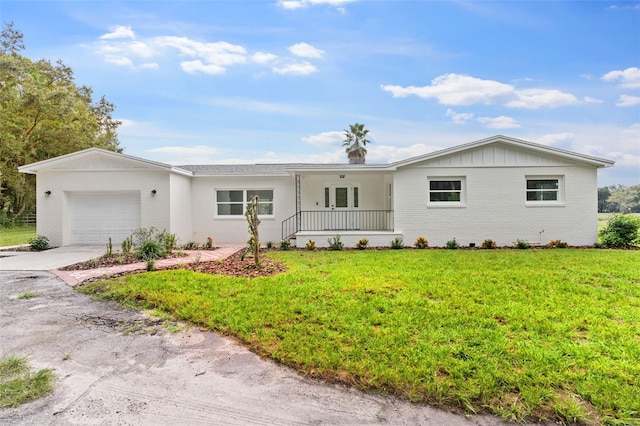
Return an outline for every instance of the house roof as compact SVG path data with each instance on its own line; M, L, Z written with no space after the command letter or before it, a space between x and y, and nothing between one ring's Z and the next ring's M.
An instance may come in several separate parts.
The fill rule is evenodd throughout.
M293 163L271 164L205 165L188 165L176 166L97 148L91 148L19 167L19 172L35 174L41 170L46 170L76 160L92 156L97 153L104 156L131 161L147 168L152 167L190 176L287 176L300 172L354 172L391 171L420 162L430 160L468 150L474 149L488 144L499 143L547 155L560 157L571 161L588 164L598 167L610 167L614 165L613 161L509 137L499 135L484 139L387 164L315 164Z
M390 164L390 168L394 169L452 154L468 150L495 143L499 143L543 154L561 157L572 161L590 164L599 167L610 167L614 165L614 161L582 154L515 138L499 135L491 137L441 150L419 156L413 157Z

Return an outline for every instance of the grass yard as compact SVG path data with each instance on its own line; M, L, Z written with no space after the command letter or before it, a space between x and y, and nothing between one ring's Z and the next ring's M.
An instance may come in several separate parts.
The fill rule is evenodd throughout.
M0 247L24 244L28 244L29 240L36 237L36 225L27 225L25 226L18 226L6 228L4 227L0 227Z
M275 276L250 279L208 275L182 270L145 273L87 285L80 290L134 306L159 309L213 330L238 337L260 355L271 357L308 375L346 383L362 389L399 395L412 401L472 412L489 412L513 421L539 420L594 424L640 424L640 251L567 249L543 250L411 250L323 252L294 251L269 253L271 259L285 263L290 271Z
M0 361L0 408L14 408L26 402L41 398L52 391L55 379L55 375L51 369L44 369L34 373L31 372L26 359L13 356L4 356Z

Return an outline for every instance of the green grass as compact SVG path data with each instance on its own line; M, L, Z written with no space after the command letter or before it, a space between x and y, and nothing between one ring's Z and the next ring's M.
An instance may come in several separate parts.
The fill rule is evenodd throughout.
M32 374L25 358L10 356L0 358L0 408L14 408L26 402L41 398L52 391L55 378L53 371L50 369L44 369Z
M0 247L7 246L19 245L24 244L28 244L29 240L36 237L36 228L34 224L29 226L19 226L4 228L6 227L0 227Z
M18 299L29 299L37 296L37 293L32 291L28 291L18 296Z
M602 424L640 424L640 251L557 249L553 250L413 250L322 252L297 251L269 253L270 258L286 263L290 271L271 277L244 279L201 274L183 270L139 274L84 286L81 291L100 294L131 306L159 309L219 332L236 336L258 353L300 370L303 374L346 383L367 390L399 395L409 400L472 412L490 412L512 421L537 420Z

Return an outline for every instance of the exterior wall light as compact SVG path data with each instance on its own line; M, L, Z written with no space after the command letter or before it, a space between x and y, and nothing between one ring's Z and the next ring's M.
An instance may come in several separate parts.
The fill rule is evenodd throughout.
M345 175L343 174L338 176L342 179L345 178Z
M151 196L154 197L155 197L155 196L157 192L156 188L155 190L154 188L151 192Z
M44 194L46 195L44 196L48 198L51 194L51 191L50 190L46 190Z

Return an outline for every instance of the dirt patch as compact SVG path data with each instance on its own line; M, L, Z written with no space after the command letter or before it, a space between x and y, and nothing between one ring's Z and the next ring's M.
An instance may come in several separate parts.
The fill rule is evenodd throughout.
M266 257L262 257L260 261L260 265L255 265L253 257L247 256L243 258L242 253L237 253L220 262L220 261L196 263L172 267L168 269L187 269L199 272L213 274L217 274L229 276L253 278L264 276L271 276L286 271L286 267L280 263L272 261Z

